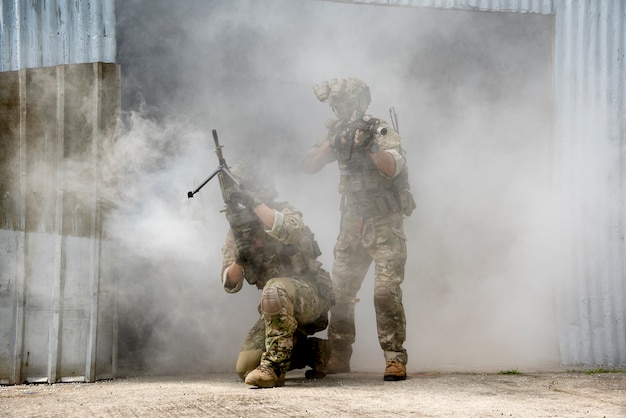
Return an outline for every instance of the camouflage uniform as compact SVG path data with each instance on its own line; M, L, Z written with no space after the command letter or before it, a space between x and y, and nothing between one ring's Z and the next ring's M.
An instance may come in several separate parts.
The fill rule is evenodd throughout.
M308 358L302 361L302 353L294 351L294 344L315 354L316 340L305 338L326 328L328 321L328 311L332 302L332 294L329 274L322 267L317 258L320 254L312 233L303 223L301 213L286 203L265 203L276 211L276 220L272 229L265 229L261 222L250 234L248 239L254 242L252 260L243 265L245 280L262 290L262 300L258 310L262 315L251 329L242 345L237 370L242 378L260 363L273 369L278 376L293 368L301 368L307 365L313 366ZM222 278L226 277L228 267L235 258L235 241L233 231L229 229L223 249ZM230 293L238 292L243 284L243 279L232 290L225 285L225 290ZM243 353L251 353L252 360L241 359ZM257 352L261 359L254 358Z
M371 102L370 90L366 83L356 78L326 80L312 88L318 100L329 105L337 118L327 121L328 134L307 153L302 164L303 171L312 174L331 162L337 161L340 173L340 187L342 216L339 236L334 249L333 284L337 304L332 308L328 333L332 354L328 364L328 373L349 372L353 344L355 340L354 315L356 296L371 264L375 262L374 301L379 342L386 360L384 380L406 380L407 353L403 345L406 338L406 322L402 299L401 285L403 281L406 258L406 240L403 229L403 216L409 216L416 205L409 190L408 177L401 136L385 122L365 114Z
M374 301L379 342L386 360L397 360L406 365L408 358L403 344L406 338L406 322L402 299L401 285L403 281L406 258L406 240L403 229L403 217L411 213L415 205L408 189L408 177L401 143L402 137L382 120L379 125L387 129L387 135L375 134L375 141L382 149L391 153L396 163L397 174L392 178L385 177L375 166L366 149L357 146L349 150L350 155L344 155L348 150L336 150L335 155L340 171L340 192L342 199L342 216L339 235L334 250L334 263L332 273L333 287L337 302L331 309L331 318L328 333L333 355L349 361L355 339L355 321L354 314L356 297L372 261L375 261L374 282ZM331 120L327 124L330 138L335 127L340 121ZM364 115L362 120L372 120L371 116ZM329 139L324 137L318 145Z

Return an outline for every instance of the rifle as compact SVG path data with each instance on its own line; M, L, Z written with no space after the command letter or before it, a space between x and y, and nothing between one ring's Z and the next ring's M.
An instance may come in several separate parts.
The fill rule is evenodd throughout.
M394 107L390 107L389 110L390 117L394 130L399 133L399 129L398 125L397 114Z
M218 176L223 199L226 206L224 210L228 221L236 237L249 235L250 232L258 226L260 220L253 211L231 201L230 196L235 191L244 189L244 186L232 175L223 155L222 148L218 141L217 131L213 128L212 133L215 144L215 151L217 155L219 164L217 169L199 186L193 191L187 193L188 198L191 198L203 188L213 177Z
M212 132L214 140L216 147L215 151L218 157L219 165L217 169L199 186L193 191L189 191L187 194L187 198L192 198L197 193L216 175L218 176L222 190L223 197L225 201L227 197L225 194L225 189L224 187L225 183L224 176L236 186L240 186L239 182L234 178L230 172L222 153L222 147L219 142L216 130L214 129Z
M349 145L348 154L348 160L351 159L355 143L356 130L364 131L367 135L367 140L360 146L367 147L373 139L375 134L386 135L388 131L386 127L380 126L380 119L372 118L367 121L361 119L353 121L340 121L331 131L331 135L335 144L338 144L342 142L343 137Z
M358 130L362 130L370 135L378 134L382 135L386 135L388 130L384 127L380 126L380 119L372 118L367 121L362 120L362 119L354 121L348 122L348 130L352 131L352 135L354 135L354 131Z

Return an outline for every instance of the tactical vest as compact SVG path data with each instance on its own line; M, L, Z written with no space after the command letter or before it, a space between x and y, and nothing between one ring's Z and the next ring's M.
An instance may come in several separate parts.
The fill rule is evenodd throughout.
M372 159L364 149L360 148L353 150L349 158L337 158L340 172L340 180L339 191L342 196L342 210L360 215L363 219L381 216L402 212L408 217L416 206L409 191L408 172L406 165L400 174L392 179L381 174Z
M269 279L276 277L297 277L303 280L313 282L317 287L321 296L333 300L330 276L321 266L321 262L317 260L321 253L319 246L309 228L305 226L304 233L299 242L291 244L286 244L272 237L264 231L264 226L260 222L258 227L251 231L250 239L256 242L252 255L252 260L244 265L245 277L248 282L255 285L261 290ZM288 203L278 202L268 204L271 208L279 211L287 207Z

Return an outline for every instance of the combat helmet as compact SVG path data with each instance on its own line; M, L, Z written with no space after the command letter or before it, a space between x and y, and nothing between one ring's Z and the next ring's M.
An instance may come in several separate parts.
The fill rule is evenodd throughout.
M264 202L270 202L277 198L278 194L273 177L266 172L260 164L255 162L250 159L241 159L234 164L229 170L233 176L243 187L247 191Z
M371 97L369 88L366 83L356 78L347 78L343 79L333 79L329 81L325 81L313 87L314 93L320 102L328 103L339 119L346 120L353 118L360 119L365 113L371 101Z

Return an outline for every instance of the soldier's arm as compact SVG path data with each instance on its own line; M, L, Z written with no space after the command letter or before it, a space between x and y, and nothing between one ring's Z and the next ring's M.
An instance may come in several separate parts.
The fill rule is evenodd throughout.
M301 239L306 228L300 212L291 207L287 207L279 211L275 211L275 221L271 229L266 230L269 235L287 244L292 244L297 242Z
M251 209L256 215L263 223L266 229L272 229L276 223L276 216L277 211L271 208L264 203L259 202Z
M327 139L315 146L306 154L301 166L303 173L312 174L317 172L328 163L334 161L335 157L334 152Z
M377 167L380 172L385 176L389 178L394 178L403 170L405 163L405 159L402 153L399 151L402 138L396 131L388 128L389 132L385 135L375 134L375 142L379 149L375 152L370 152L370 157ZM357 135L364 135L363 131L357 131ZM384 126L388 127L385 122Z
M267 228L272 228L275 222L275 216L276 211L263 203L262 203L253 208L254 213L258 216Z
M392 155L392 154L380 148L375 152L370 154L370 156L380 172L387 177L392 178L394 177L400 172L396 170L396 159Z
M243 267L235 263L234 246L234 237L231 230L229 231L224 245L222 249L223 256L222 271L222 277L221 277L223 286L226 292L231 293L237 292L242 288L244 276Z
M243 272L243 267L233 261L226 269L223 276L223 285L225 290L230 293L234 293L241 289L243 282L244 273Z

